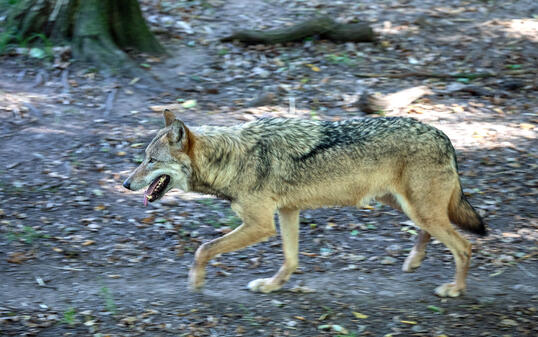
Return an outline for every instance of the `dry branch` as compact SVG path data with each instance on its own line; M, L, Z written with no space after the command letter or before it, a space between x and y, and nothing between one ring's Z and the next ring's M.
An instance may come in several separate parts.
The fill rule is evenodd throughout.
M300 41L308 37L315 36L319 36L322 38L342 42L375 42L375 35L371 27L366 24L347 24L339 23L326 16L321 16L304 21L292 26L263 31L261 30L244 30L236 32L229 36L222 38L221 41L226 42L237 40L241 42L253 44L270 44Z
M358 106L364 113L374 113L385 112L405 107L424 95L431 94L433 93L427 86L419 86L402 90L388 95L384 95L377 93L372 93L365 91L361 96L358 102Z

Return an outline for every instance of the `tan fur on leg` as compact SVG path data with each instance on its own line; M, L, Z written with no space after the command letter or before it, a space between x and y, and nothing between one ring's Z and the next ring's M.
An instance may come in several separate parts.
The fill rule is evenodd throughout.
M205 273L205 267L208 262L217 255L238 250L262 241L270 237L276 233L274 221L273 220L274 208L267 207L268 203L251 203L244 205L236 204L231 206L243 220L243 224L224 236L204 244L199 247L195 255L195 260L189 274L190 285L192 289L197 290L203 286Z
M280 209L279 212L279 220L285 261L277 273L272 277L253 280L248 284L248 288L253 291L263 292L266 293L280 289L291 276L298 266L298 245L299 223L299 210Z
M407 257L401 269L405 272L411 272L420 266L422 261L425 256L425 250L427 245L430 240L431 236L427 231L421 230L419 234L415 244L413 248Z

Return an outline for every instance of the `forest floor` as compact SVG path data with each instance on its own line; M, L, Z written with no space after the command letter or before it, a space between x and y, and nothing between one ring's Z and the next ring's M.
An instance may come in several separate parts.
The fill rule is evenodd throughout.
M141 1L144 14L171 54L165 58L136 56L149 78L106 77L80 64L9 55L0 56L0 336L528 336L538 336L538 203L538 144L535 137L538 123L538 9L535 1L315 1L198 1L162 2L160 9L151 5L154 1ZM336 120L364 116L355 103L365 89L386 93L425 84L434 92L403 109L386 112L390 116L411 116L440 128L451 138L458 154L463 190L488 224L488 237L465 236L474 244L467 292L459 298L436 298L433 289L453 276L453 258L445 247L434 240L421 267L413 273L401 273L401 266L416 237L416 229L403 214L375 203L365 209L341 208L310 210L301 212L300 269L282 290L271 294L251 293L245 286L252 279L272 275L283 262L279 236L243 250L218 257L208 265L206 288L197 294L187 288L187 273L197 246L221 235L239 223L226 202L207 196L174 191L144 209L142 193L128 192L120 185L141 158L145 145L162 125L161 108L170 107L189 125L213 124L229 125L267 116ZM357 19L370 23L380 38L379 44L336 43L318 40L272 46L221 43L218 39L238 28L272 28L296 22L320 12L344 21ZM390 78L382 75L414 71L455 72L495 72L496 76L482 79ZM380 76L361 77L364 72Z

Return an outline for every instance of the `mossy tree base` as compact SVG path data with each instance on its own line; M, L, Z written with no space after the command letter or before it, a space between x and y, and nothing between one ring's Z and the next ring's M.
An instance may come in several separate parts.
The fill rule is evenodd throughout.
M317 36L321 38L339 42L373 42L376 40L375 35L372 29L369 25L361 23L355 24L345 24L339 23L326 16L320 16L299 23L293 26L264 31L258 30L244 30L236 32L220 40L224 42L237 40L238 41L251 44L270 44L300 41L308 37Z
M82 61L90 62L105 70L117 71L140 72L125 52L126 48L151 54L162 54L166 51L149 30L144 20L137 0L21 0L15 5L11 6L8 16L7 29L18 34L19 40L38 34L43 34L55 43L71 44L74 57Z

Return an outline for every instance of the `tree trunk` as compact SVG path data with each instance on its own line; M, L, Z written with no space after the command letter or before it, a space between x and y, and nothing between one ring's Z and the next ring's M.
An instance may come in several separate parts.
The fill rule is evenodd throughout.
M90 62L106 70L115 71L140 72L125 52L125 48L152 54L163 54L165 50L149 30L144 20L137 0L21 0L15 4L11 6L8 13L7 28L20 41L37 36L45 36L55 43L66 43L71 45L74 57L82 61Z

